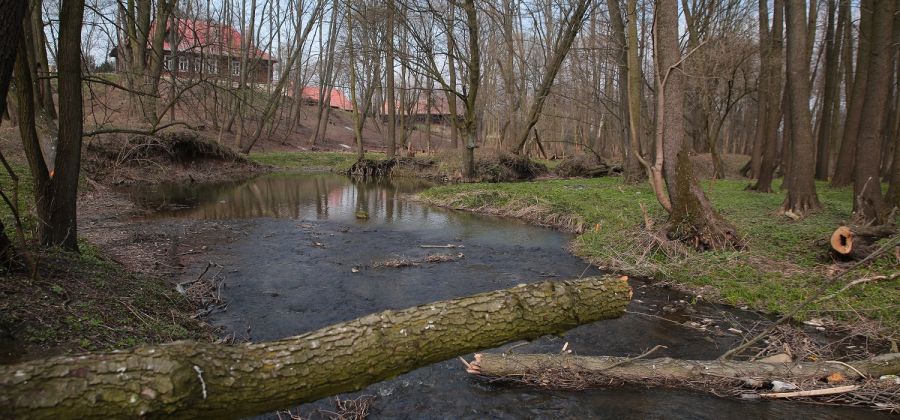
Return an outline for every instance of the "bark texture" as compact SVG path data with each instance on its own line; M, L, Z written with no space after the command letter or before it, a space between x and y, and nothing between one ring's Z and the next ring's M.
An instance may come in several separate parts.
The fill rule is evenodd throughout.
M854 170L856 161L858 133L863 115L863 107L869 72L868 70L870 59L873 12L873 0L862 0L860 4L859 36L857 51L856 68L852 84L852 90L848 102L847 115L844 127L843 137L831 183L832 187L840 187L850 185L853 181Z
M762 70L766 75L766 92L768 96L766 100L765 119L765 127L762 163L761 161L757 183L751 188L757 191L768 193L772 192L772 183L776 169L779 165L778 146L778 134L783 112L782 108L783 86L782 80L783 50L783 37L784 9L782 0L775 0L771 36L767 38L769 44L762 52L766 55Z
M789 113L791 152L790 166L786 180L788 192L781 209L785 213L789 212L801 217L821 208L816 191L814 180L815 150L812 131L812 121L809 107L810 93L810 70L807 40L806 15L807 10L805 0L792 0L786 2L787 40L787 67L789 107Z
M871 359L847 364L830 362L806 362L776 363L711 360L685 360L666 358L633 360L623 357L596 357L561 354L557 355L529 354L502 354L489 353L475 355L476 360L470 364L469 372L490 377L520 377L527 374L538 374L551 371L558 376L570 376L579 375L583 377L594 375L599 383L608 384L610 377L634 383L647 383L648 379L659 381L694 381L715 378L748 379L820 379L837 372L849 379L859 379L861 374L876 377L900 372L900 352L883 355Z
M669 236L673 239L684 241L699 249L725 249L740 246L735 229L718 214L697 182L684 142L684 76L680 68L682 61L679 45L677 4L675 0L660 0L656 8L657 30L657 65L660 76L658 98L663 135L663 173L671 205L668 222Z
M2 123L2 117L6 112L6 99L12 76L13 69L16 61L16 54L21 34L21 27L26 8L26 2L19 0L0 0L0 123ZM5 226L0 220L0 260L6 261L10 255L11 243L5 232Z
M887 209L882 194L879 175L882 150L882 135L886 120L893 65L893 57L895 50L891 48L894 7L895 0L880 0L875 2L875 10L871 40L871 53L869 61L869 71L864 102L865 116L860 123L854 179L854 198L853 205L854 215L858 222L879 224L888 223Z
M120 352L56 358L0 367L0 405L8 417L27 418L171 417L180 418L213 417L241 417L316 400L330 395L357 390L371 384L454 356L516 340L529 339L566 330L585 323L622 316L632 294L625 277L593 277L579 280L544 282L419 306L399 311L385 311L274 342L233 346L191 342L181 342Z

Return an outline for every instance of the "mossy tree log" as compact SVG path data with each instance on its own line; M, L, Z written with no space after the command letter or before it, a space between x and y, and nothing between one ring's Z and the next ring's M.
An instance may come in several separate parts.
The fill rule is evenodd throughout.
M827 362L805 362L777 363L718 360L686 360L667 358L645 359L631 359L623 357L596 357L561 354L488 354L477 354L466 370L470 373L495 378L517 379L529 376L539 377L548 374L558 377L581 377L589 386L593 378L596 385L608 385L611 378L626 382L643 384L662 383L671 384L703 382L707 380L733 379L751 383L776 379L785 380L822 379L834 373L838 373L848 380L859 379L860 373L872 377L900 373L900 353L892 353L862 361L849 363Z
M0 367L0 411L13 418L170 417L242 417L312 401L339 393L359 390L365 386L451 357L521 339L529 339L566 330L585 323L622 316L632 294L625 277L593 277L579 280L543 282L424 305L399 311L386 311L274 342L232 346L193 342L181 342L120 352L56 358Z

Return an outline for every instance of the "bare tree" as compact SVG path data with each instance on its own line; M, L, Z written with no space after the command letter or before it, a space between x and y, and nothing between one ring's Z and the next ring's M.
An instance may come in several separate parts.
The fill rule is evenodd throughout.
M684 76L680 67L684 61L679 46L677 0L658 0L656 6L655 40L657 83L657 114L660 121L657 133L657 152L663 156L663 171L667 191L669 216L667 229L669 237L689 243L700 249L724 249L741 246L736 231L713 207L698 183L688 156L690 150L684 141L685 134L683 118L684 88ZM658 198L662 196L659 186L654 186ZM661 200L665 208L666 203Z
M860 222L880 224L888 222L887 211L880 186L879 171L882 149L882 135L885 123L888 95L891 89L890 83L892 78L894 49L891 48L895 6L895 0L876 0L870 40L869 76L867 77L865 97L863 106L867 115L860 123L854 181L854 215Z
M789 160L791 165L788 174L788 193L780 211L802 217L821 207L816 191L814 180L814 160L806 158L814 155L811 117L809 107L810 92L809 83L809 61L807 41L806 1L785 1L787 28L787 71L790 107L791 153L794 158Z

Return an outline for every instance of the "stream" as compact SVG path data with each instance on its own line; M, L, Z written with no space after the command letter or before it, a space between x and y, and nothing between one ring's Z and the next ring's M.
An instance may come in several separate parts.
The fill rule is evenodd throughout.
M511 287L521 283L601 274L598 270L566 251L572 235L528 225L519 221L428 207L409 198L428 184L409 179L367 183L332 174L269 174L251 180L210 185L164 185L129 191L136 205L150 210L143 223L173 220L219 223L237 233L229 239L210 242L202 258L220 264L226 285L223 294L228 309L211 314L209 321L240 340L265 341L283 338L387 309L401 309L434 301ZM727 399L694 392L659 388L617 387L579 391L549 391L471 379L457 358L415 370L340 398L374 396L370 418L541 418L564 419L599 418L777 418L858 419L893 418L886 414L868 410L774 401ZM691 304L692 297L632 279L635 295L625 316L578 327L560 336L547 336L529 343L512 343L493 351L558 353L565 343L578 355L635 356L657 345L666 346L651 357L713 359L735 344L739 337L726 331L730 328L745 330L761 317L756 313L704 302ZM400 268L374 267L389 259L420 260L439 253L455 260ZM331 398L292 409L292 413L320 419L335 408ZM717 334L683 326L685 322L706 318L715 320ZM184 278L196 278L206 265L198 262L187 267ZM455 248L421 248L425 245L449 245Z

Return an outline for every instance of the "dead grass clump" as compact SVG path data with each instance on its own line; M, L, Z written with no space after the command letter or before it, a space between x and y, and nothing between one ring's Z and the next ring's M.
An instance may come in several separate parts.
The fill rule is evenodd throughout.
M493 154L481 156L476 158L476 172L479 180L490 182L500 182L524 180L530 180L548 173L548 169L544 164L532 161L527 156L521 155L517 155L503 151L498 151Z
M402 268L416 266L419 264L414 260L403 257L399 257L381 261L377 261L372 264L372 268Z

